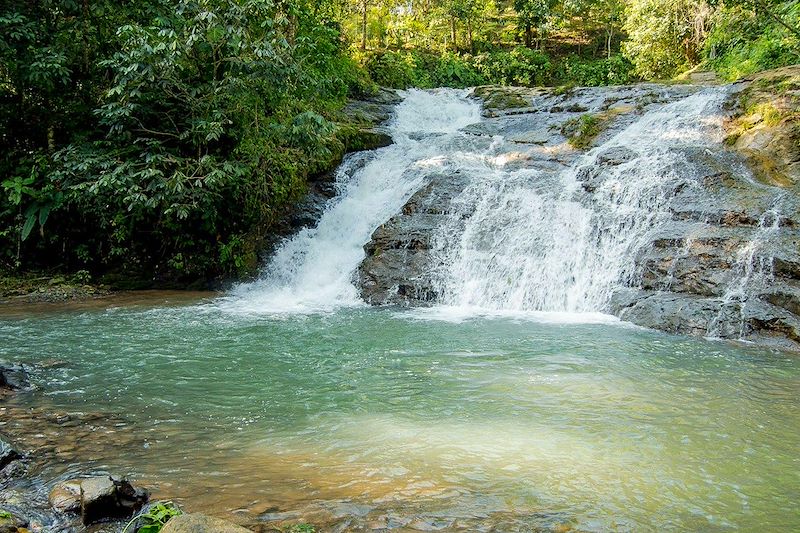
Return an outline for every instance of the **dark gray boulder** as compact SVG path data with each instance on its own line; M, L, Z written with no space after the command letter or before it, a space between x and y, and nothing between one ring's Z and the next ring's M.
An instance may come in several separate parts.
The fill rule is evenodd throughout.
M149 493L145 489L135 487L128 481L124 479L115 479L111 476L96 476L87 478L74 479L58 483L51 491L49 497L50 503L56 510L67 513L80 513L83 524L90 524L103 521L121 519L131 516L142 508L149 498Z

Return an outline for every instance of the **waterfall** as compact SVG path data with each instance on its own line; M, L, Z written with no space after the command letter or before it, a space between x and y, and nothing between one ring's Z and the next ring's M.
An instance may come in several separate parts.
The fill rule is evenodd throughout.
M448 205L443 205L430 241L428 278L441 306L464 310L581 313L605 312L612 295L621 287L638 287L642 262L636 259L650 247L658 232L674 222L671 208L679 192L688 187L701 187L703 152L717 152L723 137L725 88L708 88L647 112L567 166L517 164L520 147L497 134L493 137L468 135L461 128L481 121L479 105L464 90L406 91L388 127L394 140L393 146L349 156L337 171L338 196L330 201L316 227L306 229L281 244L257 281L238 285L221 303L236 311L277 313L310 312L363 304L353 277L374 230L400 212L410 197L437 175L460 183ZM740 281L731 285L725 302L742 301L740 294L763 269L753 266L760 240L739 251ZM762 222L763 237L767 239L778 223L767 214Z
M435 282L444 305L495 310L585 312L603 311L615 288L637 284L636 257L649 243L660 226L671 219L670 202L681 187L692 186L693 166L681 149L714 146L722 140L722 105L725 96L724 89L709 89L651 111L555 176L538 169L506 170L502 164L472 176L471 182L454 202L447 220L433 237L436 261Z
M316 227L303 230L280 246L256 282L243 284L235 288L222 304L233 310L248 312L306 312L360 304L357 290L352 281L353 273L364 256L363 248L376 228L400 209L411 195L422 186L431 169L447 170L448 156L464 135L458 132L463 126L480 121L480 105L467 97L468 91L443 89L434 91L409 90L403 93L404 99L397 107L389 129L395 144L372 152L350 155L337 171L337 186L340 193L330 202Z

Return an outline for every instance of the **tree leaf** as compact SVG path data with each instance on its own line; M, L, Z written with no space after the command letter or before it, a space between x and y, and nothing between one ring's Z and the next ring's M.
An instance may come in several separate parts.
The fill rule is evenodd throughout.
M36 222L36 218L35 213L30 215L26 219L21 231L21 240L24 241L28 238Z
M38 215L38 219L40 226L44 226L49 216L50 210L51 212L51 207L49 206L45 206L40 208Z

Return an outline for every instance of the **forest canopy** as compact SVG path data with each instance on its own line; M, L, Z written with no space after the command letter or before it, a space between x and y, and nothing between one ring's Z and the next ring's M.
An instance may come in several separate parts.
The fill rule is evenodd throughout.
M252 272L260 245L273 226L305 192L308 179L335 166L345 150L341 109L347 98L367 95L380 85L398 88L495 84L518 85L604 85L670 78L700 65L730 80L751 72L798 62L800 50L800 2L760 0L140 0L5 0L0 17L0 270L11 271L38 269L85 272L89 276L118 272L130 277L192 281Z

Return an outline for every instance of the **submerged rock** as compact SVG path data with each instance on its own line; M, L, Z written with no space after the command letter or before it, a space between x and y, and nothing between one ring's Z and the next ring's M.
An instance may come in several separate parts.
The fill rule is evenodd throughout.
M129 517L141 509L147 501L149 496L146 490L134 487L125 479L117 480L110 476L94 476L96 477L74 479L62 482L53 487L49 495L49 501L56 510L66 513L80 513L82 522L86 524Z
M23 365L17 364L0 364L0 389L4 389L12 391L29 389L30 385L28 374Z
M161 530L161 533L250 533L250 530L218 518L208 516L198 513L184 514L171 518Z

